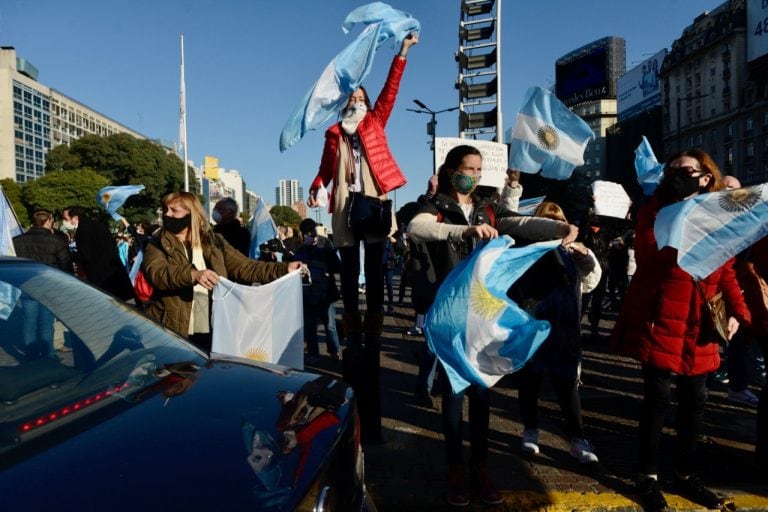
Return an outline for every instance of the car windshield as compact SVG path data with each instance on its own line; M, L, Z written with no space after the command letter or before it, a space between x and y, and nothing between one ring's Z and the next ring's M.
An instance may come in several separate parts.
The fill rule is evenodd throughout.
M0 261L0 455L20 443L116 402L135 403L152 394L159 393L193 375L205 362L204 356L174 334L149 320L136 310L73 277L45 265L13 260Z

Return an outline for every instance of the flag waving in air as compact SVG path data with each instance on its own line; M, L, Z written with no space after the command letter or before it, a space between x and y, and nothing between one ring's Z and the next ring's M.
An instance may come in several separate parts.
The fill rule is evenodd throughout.
M280 151L283 152L295 144L310 130L317 129L346 105L348 96L360 86L371 70L376 49L388 39L394 38L398 44L409 34L420 30L420 23L409 14L396 10L383 2L374 2L357 8L348 15L342 26L344 33L348 33L354 24L361 23L367 25L360 35L328 64L318 80L306 94L289 118L282 131L280 139Z
M99 204L111 215L114 220L118 221L124 218L115 211L124 204L128 197L135 195L141 192L146 187L143 185L127 185L125 186L107 186L98 191L96 199Z
M502 376L518 370L529 360L549 335L550 325L547 321L537 320L516 305L507 295L507 290L525 271L547 252L557 247L561 242L556 240L510 249L514 242L508 235L490 241L483 248L479 247L452 270L440 287L434 302L426 316L424 330L429 347L443 364L454 392L460 392L471 384L477 384L487 388L493 386Z
M253 259L258 259L260 254L259 246L264 243L277 237L277 230L273 220L270 214L267 210L262 199L258 197L257 202L251 222L251 240L249 257Z
M523 104L517 116L516 123L509 138L510 148L509 167L524 172L534 174L540 171L543 177L561 180L569 179L574 169L584 163L583 157L586 146L594 137L592 130L586 122L572 112L550 92L540 87L530 87L527 92Z
M644 135L640 144L635 151L635 167L638 181L645 195L652 195L663 177L664 164L658 162L647 138Z
M751 187L701 194L687 200L677 202L661 209L658 214L654 226L654 231L658 247L670 246L678 250L677 261L679 266L696 279L705 278L730 259L768 234L768 182Z

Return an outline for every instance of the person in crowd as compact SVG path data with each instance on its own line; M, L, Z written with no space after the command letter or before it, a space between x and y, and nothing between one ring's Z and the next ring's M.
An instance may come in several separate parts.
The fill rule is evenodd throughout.
M116 244L106 225L89 218L82 207L76 206L69 206L62 211L63 225L67 230L74 233L74 241L77 249L73 254L73 259L84 274L87 281L97 287L125 301L135 301L133 288L127 271L120 258Z
M32 226L26 232L14 237L12 241L17 256L41 262L59 269L70 274L74 273L73 265L67 244L52 232L54 220L53 214L49 210L39 209L32 214ZM54 315L36 300L29 299L23 294L21 298L22 314L22 338L25 344L26 354L29 358L40 357L55 358L54 337Z
M546 370L556 393L565 422L565 431L570 443L570 455L583 463L597 463L598 458L592 445L585 439L578 388L582 357L581 334L581 295L592 290L600 280L602 271L594 254L581 243L572 243L565 247L560 247L546 254L529 269L513 287L511 292L514 299L515 290L520 290L522 300L515 301L522 305L532 301L526 309L536 319L549 321L551 328L549 336L530 361L520 370L519 403L520 414L523 424L522 451L529 454L539 454L538 401L543 374ZM554 202L544 201L535 209L534 216L568 222L561 207Z
M471 253L477 241L495 238L501 232L534 241L563 238L566 243L574 241L578 232L577 228L566 223L549 219L519 216L487 198L473 193L480 180L482 165L481 151L469 145L459 145L449 151L438 173L437 195L427 201L409 225L409 234L414 245L422 246L420 251L425 257L423 285L431 290L433 298L443 280L457 264ZM470 501L469 489L466 483L462 449L462 413L464 394L469 397L469 417L471 444L470 475L475 488L485 504L499 504L503 500L491 479L486 466L490 412L488 389L473 384L465 392L455 393L445 384L442 401L442 418L447 461L449 466L447 502L454 506L466 506ZM451 340L432 340L436 343L451 343Z
M328 304L327 314L321 317L321 322L323 325L326 336L330 338L329 343L338 349L340 348L340 339L338 333L337 324L336 303L340 297L340 293L335 301L333 301ZM318 234L316 238L318 248L332 250L338 260L338 253L331 237ZM334 288L338 290L334 279Z
M121 261L123 265L126 269L126 271L130 271L130 259L131 259L129 255L130 251L130 238L125 232L119 233L116 237L116 243L118 250L118 254Z
M391 314L394 310L394 279L397 269L400 265L400 258L396 251L397 233L394 235L390 236L385 240L383 254L382 263L384 272L385 280L387 303L387 312Z
M722 499L706 487L695 473L696 463L695 456L707 393L705 385L707 374L719 368L718 337L709 326L703 296L710 297L722 290L727 312L729 336L733 336L742 324L749 324L750 316L734 273L733 259L697 282L677 264L677 250L670 247L658 248L654 232L654 223L659 210L666 205L689 199L701 193L722 190L723 182L720 170L709 155L700 149L690 149L672 156L666 164L662 180L651 199L638 210L635 237L637 271L629 287L611 338L611 345L622 354L638 360L642 364L643 394L638 433L639 469L637 487L646 511L666 510L668 506L658 481L658 464L659 446L666 413L670 403L672 380L676 379L677 425L677 446L674 479L678 492L694 502L719 510L723 505Z
M228 243L221 235L212 232L203 208L196 195L186 192L172 192L162 199L162 217L163 227L156 240L146 246L141 268L146 278L154 288L154 292L145 310L146 314L171 329L185 336L200 349L210 352L212 340L210 316L211 312L211 291L215 286L220 276L242 282L270 282L290 271L302 268L301 262L283 263L270 263L248 259Z
M225 197L216 202L212 214L212 218L215 223L214 232L222 235L229 244L241 252L244 256L248 257L250 252L251 236L250 231L243 226L239 217L239 208L237 203L233 198Z
M588 217L588 227L580 232L580 241L596 255L600 269L607 269L609 264L608 259L609 244L611 237L607 229L602 225L598 216L593 214ZM599 283L591 292L584 295L582 311L588 309L588 318L590 325L590 340L594 343L599 343L602 339L599 330L599 324L602 317L603 304L607 290L608 272L603 272Z
M515 169L507 168L505 182L500 196L503 206L510 211L517 212L519 208L519 202L523 192L523 188L520 182L520 171Z
M385 127L394 106L409 49L419 41L418 34L412 34L403 39L399 53L394 58L385 84L373 107L365 88L360 87L350 95L341 120L326 131L324 148L318 175L311 184L308 206L318 207L316 196L319 188L334 182L329 198L335 244L339 251L342 263L341 282L344 311L342 316L345 334L351 346L361 346L363 331L367 341L377 344L383 325L383 271L381 263L385 236L364 236L365 258L364 262L367 310L364 323L360 315L358 291L358 276L360 272L360 239L347 226L347 216L351 193L355 192L386 199L387 193L402 186L406 181L387 145Z
M293 260L302 262L308 267L310 280L303 289L304 333L307 346L307 356L306 361L311 364L316 361L319 356L318 335L318 324L328 325L330 321L328 318L329 304L336 302L340 297L336 284L335 275L341 271L341 264L338 256L333 248L326 245L319 246L315 220L307 218L300 223L299 228L303 238L303 244L293 256ZM334 359L340 359L338 340L330 336L326 326L326 346L328 354Z

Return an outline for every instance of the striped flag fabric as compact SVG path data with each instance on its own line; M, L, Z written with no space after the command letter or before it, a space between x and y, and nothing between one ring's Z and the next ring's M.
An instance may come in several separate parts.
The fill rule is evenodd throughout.
M124 218L115 211L122 206L129 197L138 194L145 189L145 185L126 185L124 186L108 186L99 190L96 197L97 202L111 215L114 220L118 221Z
M460 392L473 383L489 389L505 375L519 370L534 354L549 335L550 325L547 321L534 319L507 296L507 290L532 265L542 256L559 245L561 240L542 242L512 249L515 240L505 235L476 248L474 252L452 270L440 287L433 304L426 315L424 332L429 346L444 367L454 393Z
M260 253L259 246L264 243L277 237L277 229L271 216L260 196L257 201L253 216L251 220L251 241L249 257L253 259L258 259Z
M16 256L12 238L23 233L23 231L9 202L1 186L0 187L0 255Z
M297 143L308 131L317 129L346 105L348 96L360 86L371 70L377 48L390 38L394 38L398 44L409 34L420 30L420 23L409 14L395 9L382 2L374 2L357 8L348 15L341 27L346 34L357 23L368 25L354 41L340 52L326 67L318 80L305 95L284 126L280 138L280 151L283 152Z
M531 87L527 91L523 104L517 115L516 123L509 137L510 146L509 167L524 172L534 174L540 171L543 177L560 180L569 179L575 167L585 164L583 157L586 146L594 137L594 133L587 123L568 109L554 94L540 87Z
M768 182L758 185L737 189L701 194L689 199L666 206L659 211L653 227L659 249L668 246L678 249L677 261L679 266L696 279L703 279L732 258L768 234Z
M663 177L664 164L658 162L652 149L646 137L642 135L642 141L635 151L635 167L638 181L645 195L652 195Z

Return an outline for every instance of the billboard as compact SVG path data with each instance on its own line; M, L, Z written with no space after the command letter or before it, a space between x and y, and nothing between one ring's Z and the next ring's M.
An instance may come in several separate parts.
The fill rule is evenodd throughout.
M448 152L453 148L460 145L468 145L477 148L481 153L483 161L482 164L482 176L479 185L493 187L499 189L503 187L506 176L506 172L508 164L508 146L504 144L490 141L460 138L438 137L435 140L435 149L434 153L435 161L435 169L439 169L440 165L443 163Z
M751 62L767 54L768 54L768 0L747 0L747 28L746 32L747 40L747 62Z
M567 54L556 61L556 79L555 94L563 103L570 107L582 102L616 97L616 88L615 79L624 72L625 47L623 38L613 37L606 37L593 42Z
M654 106L661 104L661 90L659 74L668 50L664 49L620 77L617 82L618 112L618 121L622 121L649 109Z

